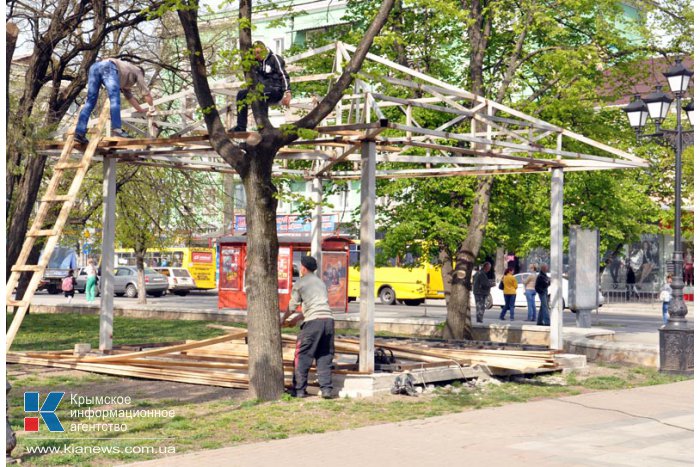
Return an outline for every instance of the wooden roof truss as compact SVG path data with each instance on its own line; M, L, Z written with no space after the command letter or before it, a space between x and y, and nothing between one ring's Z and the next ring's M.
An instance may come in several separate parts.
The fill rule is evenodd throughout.
M529 115L370 53L352 86L310 139L299 139L281 150L273 170L276 176L336 179L359 179L361 175L359 164L361 144L370 140L377 144L377 178L426 177L547 172L556 167L568 171L604 170L646 167L643 159ZM156 104L173 104L174 110L159 110L148 116L128 110L122 112L125 125L134 134L144 136L131 140L103 140L94 159L113 157L128 163L227 173L235 172L210 146L203 119L197 117L197 103L192 88L154 100ZM339 42L287 58L293 83L333 81L340 73L355 47ZM230 127L234 121L235 97L243 82L223 80L212 83L212 91L223 98L219 110ZM313 56L334 53L333 68L327 73L297 75L303 61ZM319 96L296 96L284 117L290 124L312 109ZM432 128L420 125L414 117L416 112L430 111L449 120ZM49 156L59 156L63 143L45 144L42 151ZM287 167L290 160L313 161L308 168L295 170ZM152 138L158 126L172 134L166 138ZM587 152L563 150L571 140ZM397 89L411 90L406 97L396 97ZM280 116L280 110L273 108L270 117Z

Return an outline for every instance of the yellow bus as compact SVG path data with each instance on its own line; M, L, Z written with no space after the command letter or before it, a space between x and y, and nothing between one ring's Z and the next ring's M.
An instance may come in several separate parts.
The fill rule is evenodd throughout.
M391 261L392 266L385 266L375 267L375 297L379 298L382 304L394 304L400 301L409 306L417 306L424 303L426 299L444 299L444 289L440 266L435 266L426 261L411 267L402 267L400 263L409 264L413 263L413 256L408 252L405 258ZM360 273L359 266L360 246L359 241L355 241L350 247L350 257L348 279L348 300L354 300L360 296Z
M199 247L171 247L173 248L148 249L144 261L146 267L182 267L188 270L194 279L197 290L216 289L216 252L215 248ZM115 249L115 264L125 266L136 266L136 260L135 253L130 249Z

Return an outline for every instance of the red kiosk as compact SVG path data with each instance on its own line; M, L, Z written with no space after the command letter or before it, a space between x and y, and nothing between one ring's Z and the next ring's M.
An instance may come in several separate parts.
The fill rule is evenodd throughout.
M246 236L228 236L218 238L219 250L219 292L218 309L225 308L243 310L247 309L247 301L245 289ZM327 237L322 242L322 262L320 270L321 277L327 285L330 306L333 311L347 311L347 303L349 250L348 245L352 243L350 239L342 237ZM293 284L299 276L299 269L301 257L310 253L310 237L295 237L279 236L278 271L278 288L280 311L286 310L289 303Z

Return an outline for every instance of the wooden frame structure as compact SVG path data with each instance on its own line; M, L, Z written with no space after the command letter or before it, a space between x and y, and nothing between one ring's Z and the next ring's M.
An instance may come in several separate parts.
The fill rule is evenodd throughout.
M318 201L322 195L322 179L361 179L361 241L370 247L361 250L360 351L360 371L373 371L374 259L375 179L494 175L499 174L552 173L551 264L553 301L551 343L553 349L562 349L561 283L563 246L562 216L564 172L638 168L648 166L643 159L549 123L427 75L369 53L350 90L312 136L299 139L279 151L273 175L298 177L313 181L313 198ZM114 203L114 162L226 173L236 172L215 153L202 129L205 123L196 117L196 100L192 89L156 99L155 105L169 104L176 108L145 115L124 110L123 119L130 130L146 137L132 140L104 140L98 145L95 160L105 160L103 262L108 266L113 255ZM331 82L339 76L355 47L339 42L287 58L292 83ZM219 110L232 124L235 107L233 98L243 82L223 80L211 84L212 91L223 101ZM110 293L103 293L100 334L100 349L111 349L112 298ZM332 69L325 73L306 75L296 73L304 59L333 53ZM318 96L296 96L284 119L292 122L315 106ZM320 261L321 208L312 218L313 252ZM415 119L421 111L439 115L445 122L434 127L421 126ZM43 145L44 154L55 157L63 146L63 141ZM156 126L170 129L174 134L167 138L150 138ZM305 169L290 169L288 161L309 161ZM108 291L112 281L108 275L101 283ZM270 116L274 123L281 116L274 109ZM247 138L250 134L235 134L233 138Z

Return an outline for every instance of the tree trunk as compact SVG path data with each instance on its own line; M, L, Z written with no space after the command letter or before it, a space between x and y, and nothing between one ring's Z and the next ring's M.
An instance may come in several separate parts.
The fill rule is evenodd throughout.
M457 254L456 265L451 277L450 298L446 325L443 332L443 339L473 339L470 310L471 273L483 240L487 222L491 191L493 183L493 176L480 177L475 195L472 213L468 230L468 236L462 243Z
M6 27L6 129L9 125L10 105L10 84L11 66L13 55L15 50L19 32L19 28L13 22L7 22Z
M145 249L135 249L136 256L137 276L138 304L147 304L145 284L144 258L146 251Z
M242 179L247 198L246 211L247 239L246 268L246 281L248 329L250 389L252 397L262 400L275 400L282 396L284 382L277 275L278 244L276 218L277 201L276 190L271 177L271 165L277 150L266 145L260 145L252 156L250 169Z
M445 297L446 302L449 307L450 300L450 295L451 289L450 285L453 269L453 263L451 255L443 249L439 254L439 261L441 265L441 275L443 282L443 286Z
M37 197L37 192L43 176L46 158L42 156L32 155L29 159L25 173L18 188L15 198L12 203L14 209L7 226L6 273L8 277L11 273L11 268L17 260L21 251L24 241L30 218L33 212L33 207Z
M473 23L468 29L469 38L471 47L470 66L470 77L472 92L484 96L484 89L483 66L488 44L490 37L492 21L488 7L488 1L482 0L471 0L470 10Z
M33 274L28 272L26 272L21 274L21 275L16 288L16 294L15 296L18 301L23 299ZM39 258L44 245L44 241L35 243L30 253L26 264L38 264ZM29 313L30 309L26 312Z
M497 248L495 263L494 267L494 271L497 282L500 281L505 271L505 250L502 246Z
M451 277L450 294L447 319L443 334L444 339L473 339L470 311L471 274L482 243L487 222L491 190L493 183L493 176L486 176L479 179L473 203L472 213L466 239L462 243L456 259L456 265ZM462 8L470 10L473 21L468 30L471 51L470 58L470 74L471 88L473 93L484 96L483 64L491 33L492 19L487 0L462 0ZM483 131L482 125L477 125L477 131Z

